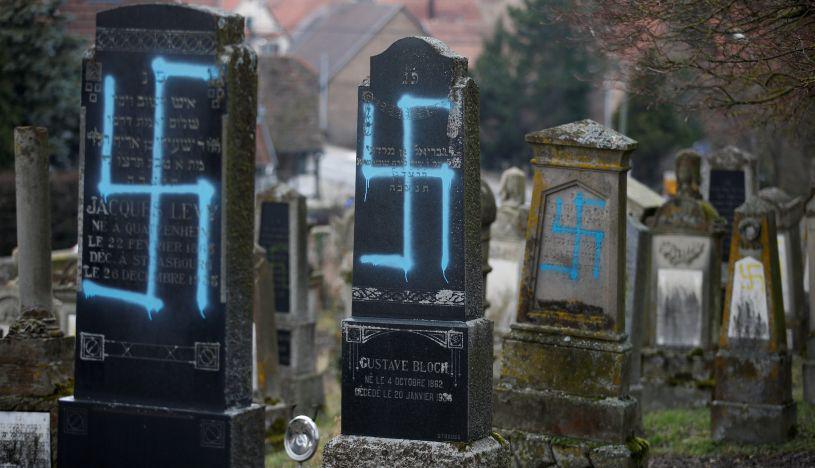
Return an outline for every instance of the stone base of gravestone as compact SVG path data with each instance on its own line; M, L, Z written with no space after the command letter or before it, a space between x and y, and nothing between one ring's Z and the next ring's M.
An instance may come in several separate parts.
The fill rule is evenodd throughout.
M715 367L716 385L714 400L711 406L711 435L713 440L755 444L780 443L790 439L795 435L796 415L796 404L792 401L790 390L792 386L791 365L791 357L787 354L769 354L743 352L720 349L717 354Z
M306 415L313 418L316 409L322 408L325 403L325 399L322 373L311 373L307 374L287 376L281 379L282 394L285 401L295 406L294 407L292 416L301 415Z
M509 441L516 466L591 467L633 467L644 466L647 453L647 445L640 439L632 439L625 444L611 445L606 445L514 430L508 430L501 433L504 438Z
M511 453L507 442L500 437L485 437L469 443L436 442L341 435L330 440L323 450L323 468L336 468L347 467L370 468L386 466L396 468L410 468L423 466L448 467L476 466L481 467L509 467L511 463Z
M561 457L585 457L595 449L599 449L598 453L620 458L614 466L643 466L647 457L646 447L625 453L619 448L633 442L639 426L639 405L629 394L629 382L631 346L627 341L614 342L549 333L544 327L522 323L514 324L503 345L504 363L501 378L495 389L493 425L499 433L511 434L510 441L515 456L520 457L524 453L541 454L552 448L552 440L558 440L556 448ZM567 362L571 373L558 371ZM535 458L531 458L520 464L527 467ZM568 461L563 466L572 466Z
M524 241L493 239L490 242L490 265L492 269L489 282L487 284L487 299L490 305L484 316L494 322L494 350L493 377L497 380L501 370L503 340L508 333L517 313L518 292L524 251Z
M640 399L642 410L646 412L677 408L695 408L706 407L711 403L714 385L713 374L715 351L689 350L679 350L644 348L642 352L642 387Z
M815 405L815 359L811 359L803 362L803 400L810 404ZM813 349L810 353L815 353ZM810 345L810 350L813 348Z
M73 337L49 337L23 338L7 337L0 340L0 411L50 412L50 418L52 463L56 463L56 455L58 403L59 398L71 394L73 390L74 362L74 353L75 341Z
M165 466L228 467L262 467L264 463L264 406L255 404L246 407L215 411L192 410L84 400L80 401L69 397L60 399L59 440L60 465L66 467L111 466Z

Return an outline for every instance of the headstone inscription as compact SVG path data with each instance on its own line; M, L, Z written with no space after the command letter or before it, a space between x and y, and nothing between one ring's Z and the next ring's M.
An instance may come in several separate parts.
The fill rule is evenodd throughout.
M316 370L315 324L316 320L314 307L309 307L309 270L307 256L306 198L284 183L278 183L256 195L255 205L256 217L257 243L266 249L274 280L276 324L277 328L279 373L282 397L289 405L295 405L296 414L313 415L315 408L324 405L323 375Z
M491 423L491 379L492 325L483 315L478 128L478 95L475 83L467 75L467 61L433 38L407 37L395 42L381 54L371 57L371 78L359 88L357 160L352 317L342 322L342 435L329 442L324 451L323 466L459 466L466 465L505 466L509 461L509 450L489 436Z
M97 13L96 44L83 59L80 132L80 282L77 295L77 331L75 395L60 401L59 466L263 466L263 407L252 404L252 208L257 67L254 52L243 43L244 21L240 16L180 5L155 4L121 7Z
M711 406L711 433L714 440L759 444L783 442L793 436L796 419L796 405L792 399L791 356L787 349L774 214L773 206L757 197L752 197L735 211L729 267L729 281L727 289L718 350L715 362L715 381L714 400Z
M0 412L0 466L12 468L20 467L47 468L51 467L50 428L50 416L48 412Z
M517 320L504 342L502 375L495 389L495 426L509 438L517 459L522 466L552 463L568 453L578 458L574 463L584 466L647 464L646 444L629 444L638 426L638 402L629 397L631 345L625 332L625 197L629 155L636 147L636 141L590 120L585 120L527 134L526 141L532 145L534 178Z
M794 198L778 187L768 187L759 191L759 196L774 207L777 233L777 243L781 280L782 296L787 334L787 345L789 350L796 353L803 353L808 332L805 302L803 271L804 256L801 247L801 239L800 224L804 211L804 203L802 198L798 197Z
M704 199L708 200L727 223L726 230L723 240L723 262L729 262L730 236L734 211L739 206L748 198L757 194L758 190L757 175L757 160L755 156L734 146L726 146L703 160L701 191Z
M702 199L699 189L701 157L691 150L683 150L676 157L677 194L659 208L653 220L649 293L650 303L646 319L647 330L642 360L643 372L643 406L645 410L704 406L709 403L712 389L710 385L718 326L720 306L721 241L725 222L711 205Z
M815 248L815 194L812 195L807 203L805 213L807 265L808 303L809 307L808 328L808 332L806 344L806 351L803 362L803 374L804 400L811 404L815 404L815 283Z

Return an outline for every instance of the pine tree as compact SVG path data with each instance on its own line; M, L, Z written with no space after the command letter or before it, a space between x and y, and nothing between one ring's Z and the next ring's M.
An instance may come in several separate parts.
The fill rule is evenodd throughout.
M573 5L572 0L524 0L521 6L508 8L508 26L498 25L493 37L487 42L474 70L480 89L481 107L481 144L482 162L485 167L500 168L512 164L526 166L528 159L528 151L523 138L525 133L582 119L588 117L588 97L591 87L588 79L593 67L599 67L601 62L592 57L587 49L588 37L561 17L559 13Z
M0 5L0 168L13 166L13 127L23 125L34 125L47 127L56 160L64 165L75 159L78 129L80 61L79 40L67 35L65 29L66 18L57 11L63 0L1 0Z

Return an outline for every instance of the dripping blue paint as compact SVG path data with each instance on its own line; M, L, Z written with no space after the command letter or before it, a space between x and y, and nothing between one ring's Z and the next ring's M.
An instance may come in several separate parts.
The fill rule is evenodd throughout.
M445 281L449 282L445 274L450 260L449 248L450 226L450 203L452 183L454 172L446 163L437 168L414 167L412 163L413 155L413 121L409 118L412 110L416 108L434 108L450 110L450 102L448 98L437 99L419 98L406 93L396 103L403 115L403 146L405 158L403 166L374 166L372 157L374 105L368 102L363 104L363 154L362 173L365 181L364 203L367 199L371 179L394 177L394 175L402 175L405 186L412 185L412 178L433 178L440 179L442 183L442 247L440 267ZM408 274L414 266L412 223L412 191L405 191L403 202L403 250L401 254L361 254L360 263L402 270L407 282Z
M574 236L574 243L572 253L572 263L568 266L541 263L540 267L541 271L552 271L567 274L570 280L577 281L580 277L580 268L579 264L581 241L584 236L594 239L593 278L599 278L601 253L604 239L604 232L599 230L589 230L583 228L583 211L586 206L604 209L606 204L604 200L584 198L583 192L578 191L573 201L575 214L575 227L562 226L562 217L563 201L561 197L556 197L556 209L555 218L551 228L551 233L555 235L567 235Z
M204 319L208 301L207 281L209 265L208 255L210 210L215 192L214 185L201 178L194 184L162 184L163 150L163 141L165 122L165 95L167 82L171 79L194 80L208 82L218 77L218 68L211 66L169 61L157 56L152 62L152 69L155 81L155 106L150 184L120 184L111 181L111 165L114 134L114 99L116 88L116 79L108 74L104 79L103 134L101 161L101 174L98 189L104 199L113 196L150 196L147 290L143 293L104 286L90 280L82 280L83 293L87 298L102 297L118 300L144 308L149 319L162 310L165 303L156 295L159 217L161 197L167 195L197 195L200 212L199 217L199 232L197 250L197 284L196 299L199 315Z

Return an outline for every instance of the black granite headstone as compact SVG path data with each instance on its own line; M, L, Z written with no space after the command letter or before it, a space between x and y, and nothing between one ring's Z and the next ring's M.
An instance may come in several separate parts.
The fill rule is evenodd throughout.
M735 209L742 204L746 199L745 186L745 173L741 170L731 170L715 169L710 171L710 183L708 201L715 207L719 215L727 221L727 229L723 239L723 261L729 261L730 243L731 239L732 225Z
M254 53L243 42L243 18L179 5L142 5L109 10L97 14L96 45L82 63L81 161L83 174L80 204L80 274L77 301L77 338L74 399L61 401L60 466L152 466L191 462L198 466L225 466L246 453L229 448L237 414L251 418L251 222L253 149L256 74ZM192 447L205 449L193 458L185 458ZM179 443L172 454L167 450L172 439ZM110 459L114 446L122 458Z
M352 318L343 322L342 434L441 441L469 441L485 436L489 430L489 405L492 340L491 322L481 318L482 284L480 249L480 186L477 141L477 90L466 74L466 59L453 54L441 42L423 38L405 38L394 43L382 54L371 57L371 82L359 87L357 167Z
M291 289L290 284L290 243L289 204L277 202L262 202L259 224L258 244L266 249L268 260L272 268L275 293L275 311L281 313L289 313Z

